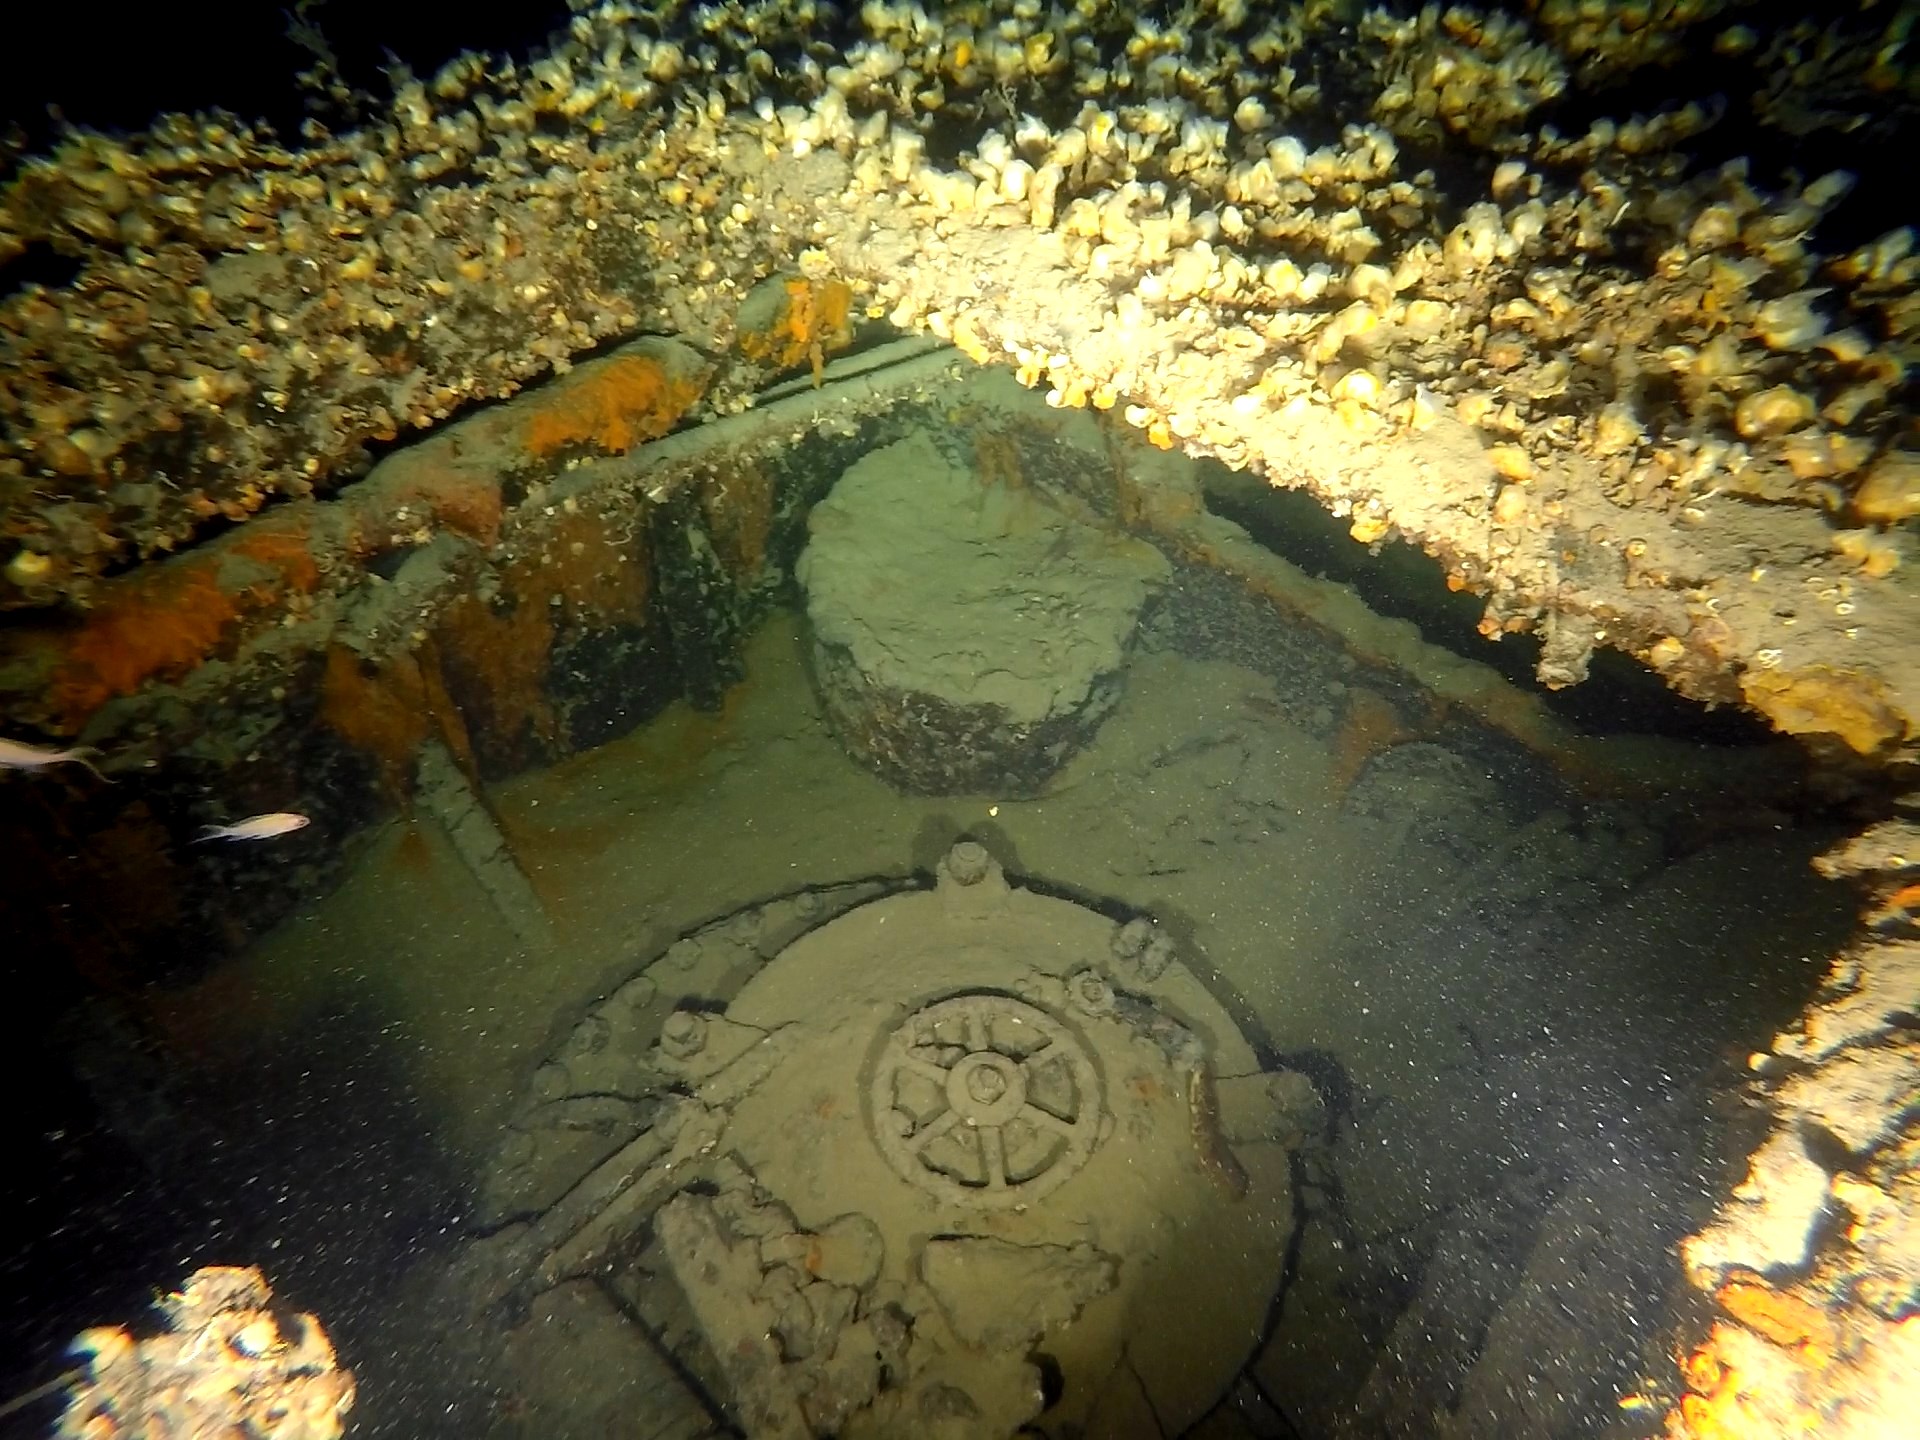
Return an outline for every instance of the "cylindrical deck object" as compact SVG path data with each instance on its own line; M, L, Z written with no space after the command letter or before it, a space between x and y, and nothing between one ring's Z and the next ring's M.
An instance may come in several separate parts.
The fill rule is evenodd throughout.
M1088 739L1117 700L1123 667L1143 608L1170 568L1152 546L1067 509L1026 484L985 480L923 435L875 450L850 467L810 517L810 542L798 566L813 635L816 676L828 714L848 749L892 784L915 793L1024 795L1037 792Z

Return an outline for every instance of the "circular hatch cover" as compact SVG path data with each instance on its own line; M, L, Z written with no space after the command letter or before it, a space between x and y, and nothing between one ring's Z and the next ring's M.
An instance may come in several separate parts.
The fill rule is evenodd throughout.
M530 1105L509 1136L483 1198L499 1220L526 1219L501 1233L494 1289L528 1298L577 1277L646 1276L628 1313L662 1346L692 1325L706 1345L677 1359L754 1440L1051 1437L1097 1440L1182 1431L1208 1413L1260 1342L1294 1226L1289 1143L1298 1143L1303 1077L1266 1071L1228 1013L1148 919L1118 923L1089 907L1010 884L985 847L963 841L946 856L931 890L862 882L747 909L682 939L592 1010L535 1076Z

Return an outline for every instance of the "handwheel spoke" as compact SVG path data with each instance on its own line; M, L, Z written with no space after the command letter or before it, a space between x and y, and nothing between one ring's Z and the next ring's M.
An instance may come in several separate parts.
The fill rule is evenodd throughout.
M927 1126L908 1138L909 1145L916 1151L921 1150L946 1133L959 1123L961 1116L957 1110L949 1109Z
M1008 1181L1007 1176L1004 1132L1001 1126L988 1126L982 1128L979 1133L986 1167L988 1188L997 1190L1006 1188Z
M937 1063L918 1056L909 1055L901 1061L900 1068L909 1072L942 1089L947 1085L951 1072Z
M1038 1129L1062 1136L1072 1136L1077 1128L1075 1122L1067 1120L1030 1102L1021 1107L1018 1117Z

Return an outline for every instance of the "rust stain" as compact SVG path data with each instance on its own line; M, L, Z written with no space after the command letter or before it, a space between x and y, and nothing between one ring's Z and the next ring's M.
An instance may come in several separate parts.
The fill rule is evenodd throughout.
M555 627L553 608L528 582L527 567L515 565L502 572L502 590L512 601L498 610L471 594L458 597L439 618L435 628L446 677L465 701L479 750L512 750L527 733L550 745L557 739L560 727L544 693ZM473 774L470 745L466 768Z
M469 776L474 773L473 752L465 721L447 694L435 650L429 644L371 665L348 647L334 645L328 650L321 694L321 720L343 740L371 756L379 764L383 788L397 803L404 803L412 794L412 774L420 746L430 738L440 738Z
M1001 430L982 426L974 430L973 441L975 470L982 487L1003 486L1009 490L1021 490L1027 486L1020 462L1019 449L1012 436Z
M1363 686L1356 686L1349 691L1347 704L1334 739L1329 788L1336 799L1344 797L1373 757L1393 747L1418 737L1419 731L1408 722L1397 707L1375 692Z
M776 482L760 465L750 459L734 461L724 473L712 477L701 493L702 510L715 543L736 579L743 583L758 575L764 564L767 545L772 533Z
M428 519L489 549L498 541L504 509L498 474L492 469L458 460L453 435L389 456L365 483L344 493L339 502L352 515L356 551L373 555L392 548L397 534L403 536L419 529Z
M506 587L525 600L541 589L542 596L558 595L571 615L588 618L597 624L641 621L646 616L652 581L645 562L646 548L609 533L606 519L583 513L556 516L536 557L538 563L510 567L505 577Z

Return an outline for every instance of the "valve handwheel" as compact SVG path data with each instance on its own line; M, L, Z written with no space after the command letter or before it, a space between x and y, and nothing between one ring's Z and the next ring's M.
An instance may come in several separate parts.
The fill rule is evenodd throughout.
M889 1035L874 1065L869 1091L871 1120L877 1144L897 1174L943 1200L983 1208L1022 1207L1051 1191L1073 1175L1094 1152L1104 1114L1099 1075L1089 1051L1066 1023L1038 1006L998 993L973 993L934 1002L911 1014Z

